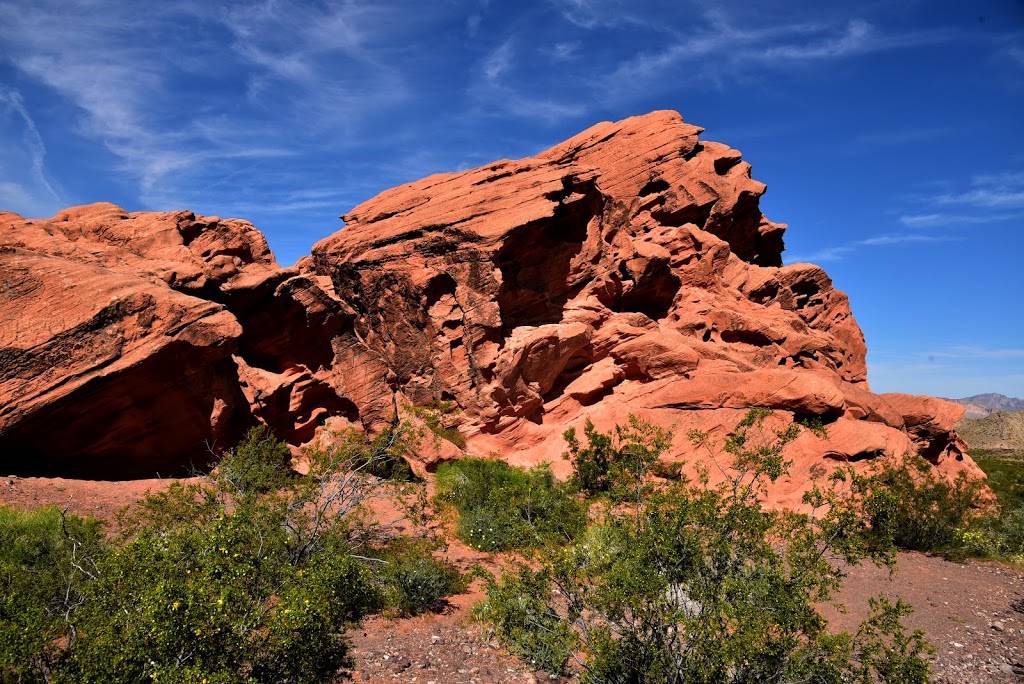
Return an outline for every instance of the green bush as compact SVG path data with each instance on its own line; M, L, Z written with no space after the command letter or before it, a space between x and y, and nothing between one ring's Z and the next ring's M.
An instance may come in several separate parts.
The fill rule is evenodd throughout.
M569 624L551 605L552 584L550 575L546 570L536 571L522 565L516 572L508 572L499 582L488 576L488 597L474 608L476 617L489 624L498 638L509 647L510 651L519 656L535 668L554 673L564 673L566 662L578 641Z
M935 473L933 466L921 457L913 456L898 462L888 462L863 483L867 492L865 503L872 526L880 533L888 536L899 548L922 551L950 551L957 543L959 533L971 526L980 513L978 506L985 482L969 478L962 473L953 482Z
M456 531L458 537L475 548L487 551L496 551L536 546L548 543L563 543L574 538L586 523L586 505L574 498L569 487L556 481L549 468L543 466L528 470L519 469L500 461L474 458L468 458L442 464L438 469L436 502L454 507L459 514Z
M99 524L95 521L65 514L51 506L28 512L0 507L0 681L32 681L50 668L60 653L54 643L67 632L65 616L79 605L95 560L106 552Z
M979 557L1024 562L1024 506L1021 493L1024 489L1024 468L1015 462L980 458L979 463L989 476L987 480L971 478L961 473L952 481L936 473L933 467L922 458L914 456L895 462L887 462L874 472L857 478L857 486L863 493L864 509L878 535L885 537L901 549L940 553L951 558ZM994 501L984 493L987 485L996 496Z
M615 499L633 499L640 494L647 473L670 475L667 479L679 479L679 469L658 461L658 456L665 451L671 442L671 433L630 415L626 424L617 426L611 435L600 433L588 418L583 429L588 444L584 447L577 438L574 427L563 433L569 450L563 456L571 460L574 468L574 481L580 490L590 495L608 493Z
M569 428L563 435L568 447L567 457L572 461L575 479L580 489L588 494L594 494L608 491L612 484L612 466L618 455L613 445L613 436L600 433L588 418L584 427L584 435L588 443L585 447L579 442L574 428Z
M732 459L731 474L720 486L672 481L643 490L638 506L609 506L574 543L542 549L533 568L522 566L488 582L487 597L477 611L509 649L553 673L565 671L567 658L576 653L583 683L694 682L703 684L778 681L843 682L927 682L927 645L919 632L907 633L900 622L908 607L876 600L870 618L854 633L831 634L816 606L829 600L840 584L842 571L827 559L834 556L853 563L864 558L891 564L894 552L865 520L862 498L850 491L850 472L832 479L828 488L809 492L807 500L817 515L773 513L759 504L766 485L787 472L781 449L796 432L766 433L762 424L769 413L756 410L742 420L719 453ZM691 438L707 446L707 436L696 433Z
M464 585L457 570L430 557L423 543L404 542L360 514L366 502L392 486L369 473L399 452L407 433L400 429L373 440L351 436L335 446L309 451L310 473L300 477L291 472L286 447L257 429L226 456L208 480L174 486L148 498L124 519L123 535L104 544L96 525L48 510L26 515L0 510L0 578L3 590L0 617L0 681L106 682L110 681L317 682L336 679L349 666L346 630L364 615L392 606L404 614L425 610Z
M990 487L997 497L1001 506L1005 509L1014 509L1024 507L1024 461L1018 459L1006 458L999 455L988 455L984 452L979 452L972 450L971 455L987 476L986 484Z
M415 615L440 608L445 597L465 591L467 584L466 578L449 562L433 558L428 544L409 542L392 544L382 556L382 560L386 563L380 571L383 582L383 591L386 603L400 615L406 616Z
M224 454L218 465L218 480L226 490L236 493L264 493L283 487L295 474L290 468L291 454L286 444L274 439L269 430L264 425L252 429L236 447Z
M287 539L274 516L252 508L222 516L209 526L176 529L167 535L145 531L100 563L98 579L89 584L82 607L72 618L76 636L59 669L66 681L136 681L171 678L182 664L213 680L254 681L321 681L346 664L347 646L343 632L356 620L379 605L380 599L368 568L346 555L323 552L294 563L289 556Z
M977 463L988 476L985 482L996 496L996 506L989 506L974 515L965 526L958 530L956 540L948 554L954 556L969 556L1001 559L1024 564L1024 463L1017 459L1009 459L1001 456L991 457L984 454L978 455L971 451Z

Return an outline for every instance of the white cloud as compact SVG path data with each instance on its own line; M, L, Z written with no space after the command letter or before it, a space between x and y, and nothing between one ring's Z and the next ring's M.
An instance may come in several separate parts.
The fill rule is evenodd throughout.
M583 116L588 107L582 102L572 102L533 95L511 81L509 77L514 69L514 63L517 55L515 35L507 39L483 58L480 65L481 81L470 87L469 92L481 105L481 113L486 114L500 113L552 123L568 118Z
M929 201L942 205L958 205L982 209L1011 209L1024 208L1024 172L1015 171L975 176L971 182L971 187L960 192L951 192L932 196Z
M1017 66L1024 67L1024 47L1020 46L1011 46L1003 51L1003 54L1013 63Z
M28 111L20 94L12 89L0 87L0 112L12 115L17 120L10 123L21 127L22 152L26 157L31 171L32 189L11 180L0 182L0 206L30 213L48 213L57 208L62 201L62 196L47 172L45 162L47 152L44 142L34 121ZM5 152L9 164L14 157L16 152L12 149Z
M851 20L842 32L831 36L825 36L813 42L774 46L764 49L760 56L766 60L808 60L827 59L852 55L869 50L878 40L877 30L870 24L862 19Z
M47 216L55 213L55 208L52 203L23 185L14 181L0 180L0 211L12 211L27 216Z
M556 61L566 61L578 58L580 54L581 44L579 41L568 41L566 42L557 42L549 48L542 49L543 52Z
M1024 359L1024 348L995 348L976 345L956 345L926 352L921 354L931 359Z
M653 26L649 20L632 12L632 5L626 0L550 0L551 3L566 21L579 28L589 30L608 27L618 27L627 25L636 26Z
M897 33L886 32L862 19L854 19L843 25L796 22L744 28L733 23L722 10L705 12L703 22L687 29L684 37L661 49L642 51L622 62L607 76L606 81L613 88L629 91L670 76L673 69L686 64L688 77L721 81L724 75L740 75L751 69L782 68L800 64L820 62L890 50L948 41L956 37L956 32L943 30Z
M483 62L482 67L485 78L491 82L497 82L510 70L514 56L515 47L512 38L509 38L487 55Z
M790 256L785 260L789 263L803 262L814 263L832 262L841 260L852 253L866 248L918 243L948 242L955 239L950 237L919 234L888 234L855 241L836 246L824 248L807 254Z
M3 56L21 72L63 96L80 111L77 132L101 143L120 160L124 170L137 181L142 203L159 209L175 203L186 186L223 174L242 160L272 159L292 155L304 147L345 146L350 141L363 142L353 132L360 121L404 100L410 94L402 75L379 57L378 42L395 29L402 15L367 3L347 2L326 7L268 1L222 7L192 1L155 5L143 12L133 4L95 2L79 5L42 0L0 3L0 43ZM231 89L198 91L197 78L235 79L241 65L243 84L247 83L251 106L240 108ZM182 26L199 23L204 28L182 39ZM208 37L225 28L233 38L229 43Z
M998 392L1011 396L1024 396L1024 348L975 345L949 345L933 348L926 347L899 351L874 348L869 349L868 360L870 380L875 391L894 391L919 393L950 397L960 397L989 392Z
M918 228L995 223L1023 219L1024 214L1007 214L975 215L940 213L930 213L926 214L912 214L899 216L899 221L907 227Z

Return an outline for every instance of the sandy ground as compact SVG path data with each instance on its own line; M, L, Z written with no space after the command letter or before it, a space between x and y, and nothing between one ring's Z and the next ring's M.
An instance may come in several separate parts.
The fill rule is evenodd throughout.
M837 599L848 608L845 612L830 607L824 610L835 628L852 629L866 614L868 597L882 593L909 602L915 609L907 624L923 630L936 649L933 680L940 683L977 684L1024 681L1024 570L986 562L953 563L940 558L912 553L901 554L895 572L869 565L850 568L848 578ZM469 593L454 598L443 612L406 619L371 618L352 633L355 681L362 682L411 682L443 684L553 681L545 674L532 672L529 665L503 652L472 619L472 605L481 598L476 585ZM139 480L123 482L102 482L56 479L3 477L0 481L0 503L22 508L55 505L112 522L121 508L169 485L173 480ZM448 550L450 558L465 569L487 558L455 542Z
M914 553L900 554L895 573L869 565L853 567L837 599L849 609L845 615L829 609L826 614L835 626L852 630L866 614L868 597L880 594L901 599L914 607L914 613L905 621L910 627L922 629L936 650L934 666L935 681L964 684L1024 681L1024 570L987 562L952 563L941 558Z

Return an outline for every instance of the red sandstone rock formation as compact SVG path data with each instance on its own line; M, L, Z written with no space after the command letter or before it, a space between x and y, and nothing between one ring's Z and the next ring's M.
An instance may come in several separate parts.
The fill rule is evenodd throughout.
M766 187L753 179L736 149L697 138L702 129L683 122L676 112L657 112L615 123L602 123L530 159L498 162L464 172L438 175L385 192L344 215L346 227L316 245L303 270L331 278L337 296L353 307L356 345L346 346L360 370L345 371L365 387L356 402L364 419L383 420L394 402L455 401L464 413L461 428L474 452L492 452L516 463L559 462L562 430L589 418L606 429L632 412L676 430L675 457L694 459L685 433L695 427L721 439L750 406L775 408L779 422L815 416L829 424L828 440L806 433L790 448L794 463L792 482L779 484L777 498L796 497L814 466L824 461L859 460L919 449L943 469L973 468L952 432L948 402L900 397L890 401L868 391L863 337L846 300L820 268L807 264L782 265L784 225L766 220L757 204Z
M212 450L231 444L252 421L252 411L237 370L242 353L272 369L293 369L291 337L304 359L316 359L315 341L330 324L315 296L305 292L308 278L278 267L262 235L249 222L196 216L189 212L131 214L106 203L68 209L45 221L28 220L11 213L0 214L0 469L10 472L117 478L174 473L205 463Z
M782 265L784 225L767 221L757 206L764 189L735 149L697 139L701 131L672 112L659 112L594 127L534 157L434 176L384 192L345 215L346 227L319 243L295 269L279 269L251 224L178 214L125 214L109 204L78 208L41 223L0 215L5 286L1 292L0 445L34 452L41 463L65 453L63 464L120 458L143 469L197 455L205 438L224 441L249 420L263 420L294 445L310 440L323 425L359 424L370 430L389 423L404 406L454 401L469 450L524 464L552 461L561 469L562 431L589 418L605 429L633 412L677 431L672 457L697 459L684 435L694 427L721 438L751 406L772 408L777 424L815 416L828 424L827 440L806 432L790 448L794 475L774 492L780 503L795 501L815 465L844 460L858 461L918 449L945 471L974 468L952 430L954 405L940 400L870 393L866 379L864 339L846 300L820 268L807 264Z

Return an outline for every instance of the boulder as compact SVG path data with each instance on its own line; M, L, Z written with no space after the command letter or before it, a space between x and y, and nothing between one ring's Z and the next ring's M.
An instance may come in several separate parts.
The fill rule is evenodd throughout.
M190 212L128 212L108 202L66 209L45 220L26 219L11 213L0 214L0 271L5 276L0 291L0 470L18 474L42 474L111 479L183 474L204 467L259 419L293 442L309 440L328 415L351 415L355 407L316 374L336 363L333 342L343 333L350 315L310 277L278 266L262 234L245 220L198 216Z

